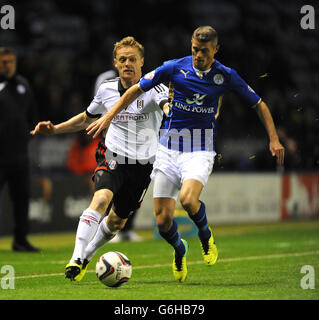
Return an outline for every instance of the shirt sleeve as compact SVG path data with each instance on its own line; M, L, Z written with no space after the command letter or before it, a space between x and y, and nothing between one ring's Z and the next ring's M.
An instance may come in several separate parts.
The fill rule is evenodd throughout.
M92 101L86 110L86 114L91 118L101 117L100 116L105 112L105 109L103 105L101 95L102 87L100 86L97 92Z
M165 62L159 67L152 71L148 73L143 77L142 78L139 83L140 87L144 92L149 90L157 85L170 80L170 76L172 75L174 68L174 60L170 60L170 61Z
M261 99L259 95L255 93L255 92L238 74L233 68L231 71L231 81L230 86L231 84L231 90L237 93L249 106L253 107L258 103L262 100Z
M156 93L154 99L157 105L162 109L165 103L168 102L168 91L169 93L168 87L163 84L161 84L156 86L155 85L154 89Z

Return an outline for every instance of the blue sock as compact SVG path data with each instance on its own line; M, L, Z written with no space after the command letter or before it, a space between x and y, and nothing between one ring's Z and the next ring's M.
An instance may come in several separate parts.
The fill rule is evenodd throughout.
M160 235L170 244L174 247L175 251L175 253L179 256L184 256L185 252L185 247L181 239L177 229L177 224L174 219L173 222L172 227L167 231L169 232L163 232L159 231Z
M205 241L209 239L211 235L208 224L207 219L205 205L201 200L201 205L198 212L194 215L190 215L189 213L189 216L193 221L197 227L199 231L198 230L198 235L201 241Z

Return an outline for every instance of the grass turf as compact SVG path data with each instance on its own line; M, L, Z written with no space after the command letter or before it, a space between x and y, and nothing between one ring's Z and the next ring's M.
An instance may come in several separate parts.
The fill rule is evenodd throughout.
M219 258L215 266L209 267L203 264L200 249L198 237L187 239L189 244L188 262L188 275L185 283L178 283L174 280L171 269L173 255L172 248L162 240L153 240L151 232L140 232L146 241L138 243L123 242L116 244L108 244L98 252L89 265L87 274L81 282L71 282L64 278L64 267L72 254L75 233L30 235L29 240L35 245L41 247L41 253L19 253L11 251L11 237L0 237L0 271L4 265L13 265L15 272L14 289L0 289L0 300L197 300L319 300L319 275L315 279L315 289L301 289L301 278L306 275L300 272L303 265L311 265L317 275L319 270L319 220L308 221L286 222L270 224L223 226L212 227L219 252ZM108 288L100 283L95 274L95 263L101 254L112 250L122 252L129 257L133 266L132 277L127 284L119 288ZM6 273L2 271L0 281L5 282Z

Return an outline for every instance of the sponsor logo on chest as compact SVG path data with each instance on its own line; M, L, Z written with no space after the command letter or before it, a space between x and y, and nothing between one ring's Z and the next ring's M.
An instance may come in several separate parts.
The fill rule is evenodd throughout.
M143 114L125 113L121 113L117 115L116 115L113 120L117 122L121 122L136 121L147 121L149 118L149 114Z

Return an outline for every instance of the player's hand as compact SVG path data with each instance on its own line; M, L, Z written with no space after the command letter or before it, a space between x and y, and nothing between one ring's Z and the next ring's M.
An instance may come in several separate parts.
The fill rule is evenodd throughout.
M31 135L35 135L39 133L43 134L44 135L51 135L55 134L55 128L54 124L50 121L41 121L43 122L39 122L33 130L31 131L30 132Z
M163 107L163 111L166 117L167 115L168 117L168 114L170 110L170 105L167 101L167 103L165 103Z
M111 118L110 120L107 114L104 115L104 116L95 121L89 125L86 129L88 135L92 135L93 133L93 138L94 138L98 137L101 132L105 129L109 129L108 128L111 122Z
M280 140L273 140L275 141L270 141L269 148L272 155L272 156L276 156L277 160L277 164L282 165L284 162L284 148L279 141Z

